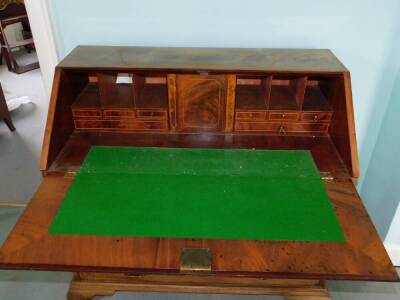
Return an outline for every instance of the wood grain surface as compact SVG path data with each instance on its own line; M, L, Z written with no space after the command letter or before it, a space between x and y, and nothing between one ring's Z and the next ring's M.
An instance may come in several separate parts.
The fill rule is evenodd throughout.
M108 273L104 274L100 273L76 273L70 287L68 294L68 300L75 300L90 299L95 296L104 295L110 296L119 291L144 292L159 292L204 293L248 295L282 295L287 299L330 300L329 295L322 281L316 280L276 279L271 279L251 277L218 276L196 275L176 275L128 274Z
M222 70L243 72L254 71L295 72L293 71L340 73L348 71L329 49L270 49L256 48L252 49L240 48L182 48L126 47L104 46L78 46L58 65L63 68L117 69L122 71L141 70L165 70L173 72L202 71Z
M225 76L178 75L176 78L176 90L177 112L178 116L177 123L177 129L183 131L211 131L215 132L222 131L224 127L226 99L226 80Z
M56 68L42 152L40 168L46 177L0 251L0 268L64 271L124 273L120 276L156 276L169 275L163 279L167 283L176 275L182 283L185 275L179 272L181 248L186 247L210 248L213 255L212 272L207 275L213 280L220 278L221 286L213 286L209 281L203 284L211 291L226 291L227 276L246 278L260 286L254 279L310 280L338 279L396 281L398 276L353 184L360 173L355 132L350 73L329 49L242 49L120 47L104 46L78 46ZM323 243L222 240L200 239L185 239L49 235L48 230L73 179L65 175L78 170L92 145L209 148L288 149L310 150L320 172L332 176L333 180L326 183L326 188L345 236L346 243ZM114 85L114 76L119 73L130 73L134 79L132 85ZM299 293L285 293L287 299L311 298L313 286ZM107 290L101 283L83 290L86 294L99 289L106 293L114 291L112 286ZM330 299L324 288L314 290L315 299ZM154 282L144 288L152 290L164 288L162 284ZM79 285L70 299L83 299ZM178 287L183 290L200 291L199 285ZM247 291L245 287L236 286L238 294ZM112 276L107 274L105 280L109 280ZM265 293L271 287L265 286Z
M397 275L384 249L381 241L352 183L340 158L327 154L334 149L328 137L315 141L301 139L297 140L277 137L274 141L263 142L255 137L244 136L235 143L221 135L211 143L209 137L204 137L203 146L212 144L216 147L254 146L258 148L267 148L270 142L271 147L290 148L295 143L297 148L302 140L304 145L310 147L320 170L331 170L336 178L334 182L325 185L345 235L346 243L315 243L258 241L171 239L121 237L79 236L48 235L47 231L72 181L56 170L52 174L48 174L21 218L2 248L0 254L0 266L4 268L24 268L50 270L81 271L142 272L179 272L180 252L183 247L202 247L211 248L213 255L212 273L217 274L251 275L258 274L269 277L374 280L397 280ZM70 167L74 160L81 160L92 143L104 141L121 144L121 140L104 139L104 135L77 135L65 146L70 149L62 153L59 158ZM201 144L197 135L187 134L185 140L182 135L172 136L165 140L146 134L136 134L136 144L166 146L172 145L193 147ZM125 136L125 141L134 141L134 136ZM64 165L60 161L59 168Z

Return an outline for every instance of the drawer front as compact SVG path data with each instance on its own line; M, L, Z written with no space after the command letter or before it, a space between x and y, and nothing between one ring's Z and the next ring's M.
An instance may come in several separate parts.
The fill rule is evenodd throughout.
M237 112L236 113L236 119L245 120L253 120L257 121L257 120L261 121L265 121L267 113L264 111L239 111Z
M111 119L130 118L134 118L135 116L135 110L133 109L105 109L103 110L104 118L107 119Z
M298 121L299 119L299 113L291 112L287 112L281 111L283 112L269 112L269 120L272 121L283 121L287 122Z
M167 113L166 111L158 110L153 110L145 109L147 110L139 109L141 110L136 110L136 117L139 119L166 119L167 117Z
M253 122L237 121L235 125L235 130L241 132L239 131L246 132L263 132L274 133L282 135L289 133L326 133L329 127L329 124L302 123L284 123L262 122Z
M88 130L121 131L166 131L168 128L166 121L140 121L130 120L124 119L126 120L75 120L75 128L81 130Z
M279 129L279 133L285 134L286 132L291 133L324 133L328 132L329 124L325 124L305 123L283 123Z
M332 114L331 112L303 112L301 116L301 120L303 121L312 122L328 122L331 120Z
M235 124L235 131L252 132L265 132L274 133L279 132L279 130L282 124L278 123L260 122L241 121L237 121Z
M133 109L104 109L103 111L103 115L105 119L116 119L127 118L148 119L165 119L167 116L167 112L162 110L141 109L137 110Z
M100 109L84 109L72 108L72 113L74 118L96 119L101 119L102 115L102 113Z

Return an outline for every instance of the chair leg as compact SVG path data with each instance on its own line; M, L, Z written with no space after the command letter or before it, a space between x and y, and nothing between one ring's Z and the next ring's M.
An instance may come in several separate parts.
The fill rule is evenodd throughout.
M7 67L10 72L13 71L12 63L10 57L7 50L6 52L5 50L4 55L4 56L7 66Z
M9 71L13 71L12 63L7 50L6 48L2 47L2 57L4 57L4 59L7 65L7 67Z
M11 48L10 47L9 48L7 43L7 45L7 57L8 55L10 65L9 66L9 70L15 73L18 68L18 64L14 55Z
M10 130L11 131L15 131L16 128L14 126L10 116L8 116L4 118L4 121Z
M10 130L10 131L14 131L15 129L15 128L11 119L11 116L7 106L6 100L5 98L1 84L0 85L0 119L3 119L6 124Z

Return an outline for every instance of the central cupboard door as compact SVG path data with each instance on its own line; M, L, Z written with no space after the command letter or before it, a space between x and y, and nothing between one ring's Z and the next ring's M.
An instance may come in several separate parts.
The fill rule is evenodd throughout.
M180 131L224 131L227 91L226 87L227 83L226 76L222 75L213 75L209 76L197 75L174 75L175 85L176 129Z

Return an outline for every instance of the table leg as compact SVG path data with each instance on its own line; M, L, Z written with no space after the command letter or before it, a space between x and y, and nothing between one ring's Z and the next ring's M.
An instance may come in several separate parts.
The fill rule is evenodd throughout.
M112 296L116 291L115 289L99 284L100 285L94 284L85 284L85 282L80 280L76 274L71 283L67 296L67 300L89 300L96 296Z
M325 282L321 280L317 286L308 290L298 291L291 291L284 294L284 299L287 300L331 300L331 298L328 291L325 287Z
M86 300L91 299L95 296L111 296L118 291L131 292L165 292L213 294L267 295L277 295L284 296L286 300L330 300L331 298L322 281L317 280L253 278L229 276L210 276L191 274L129 274L107 273L92 273L76 273L71 283L70 289L67 298L69 300Z
M284 299L287 300L331 300L331 298L328 292L322 292L320 291L314 295L311 293L306 295L304 294L298 294L300 295L293 294L284 296Z

